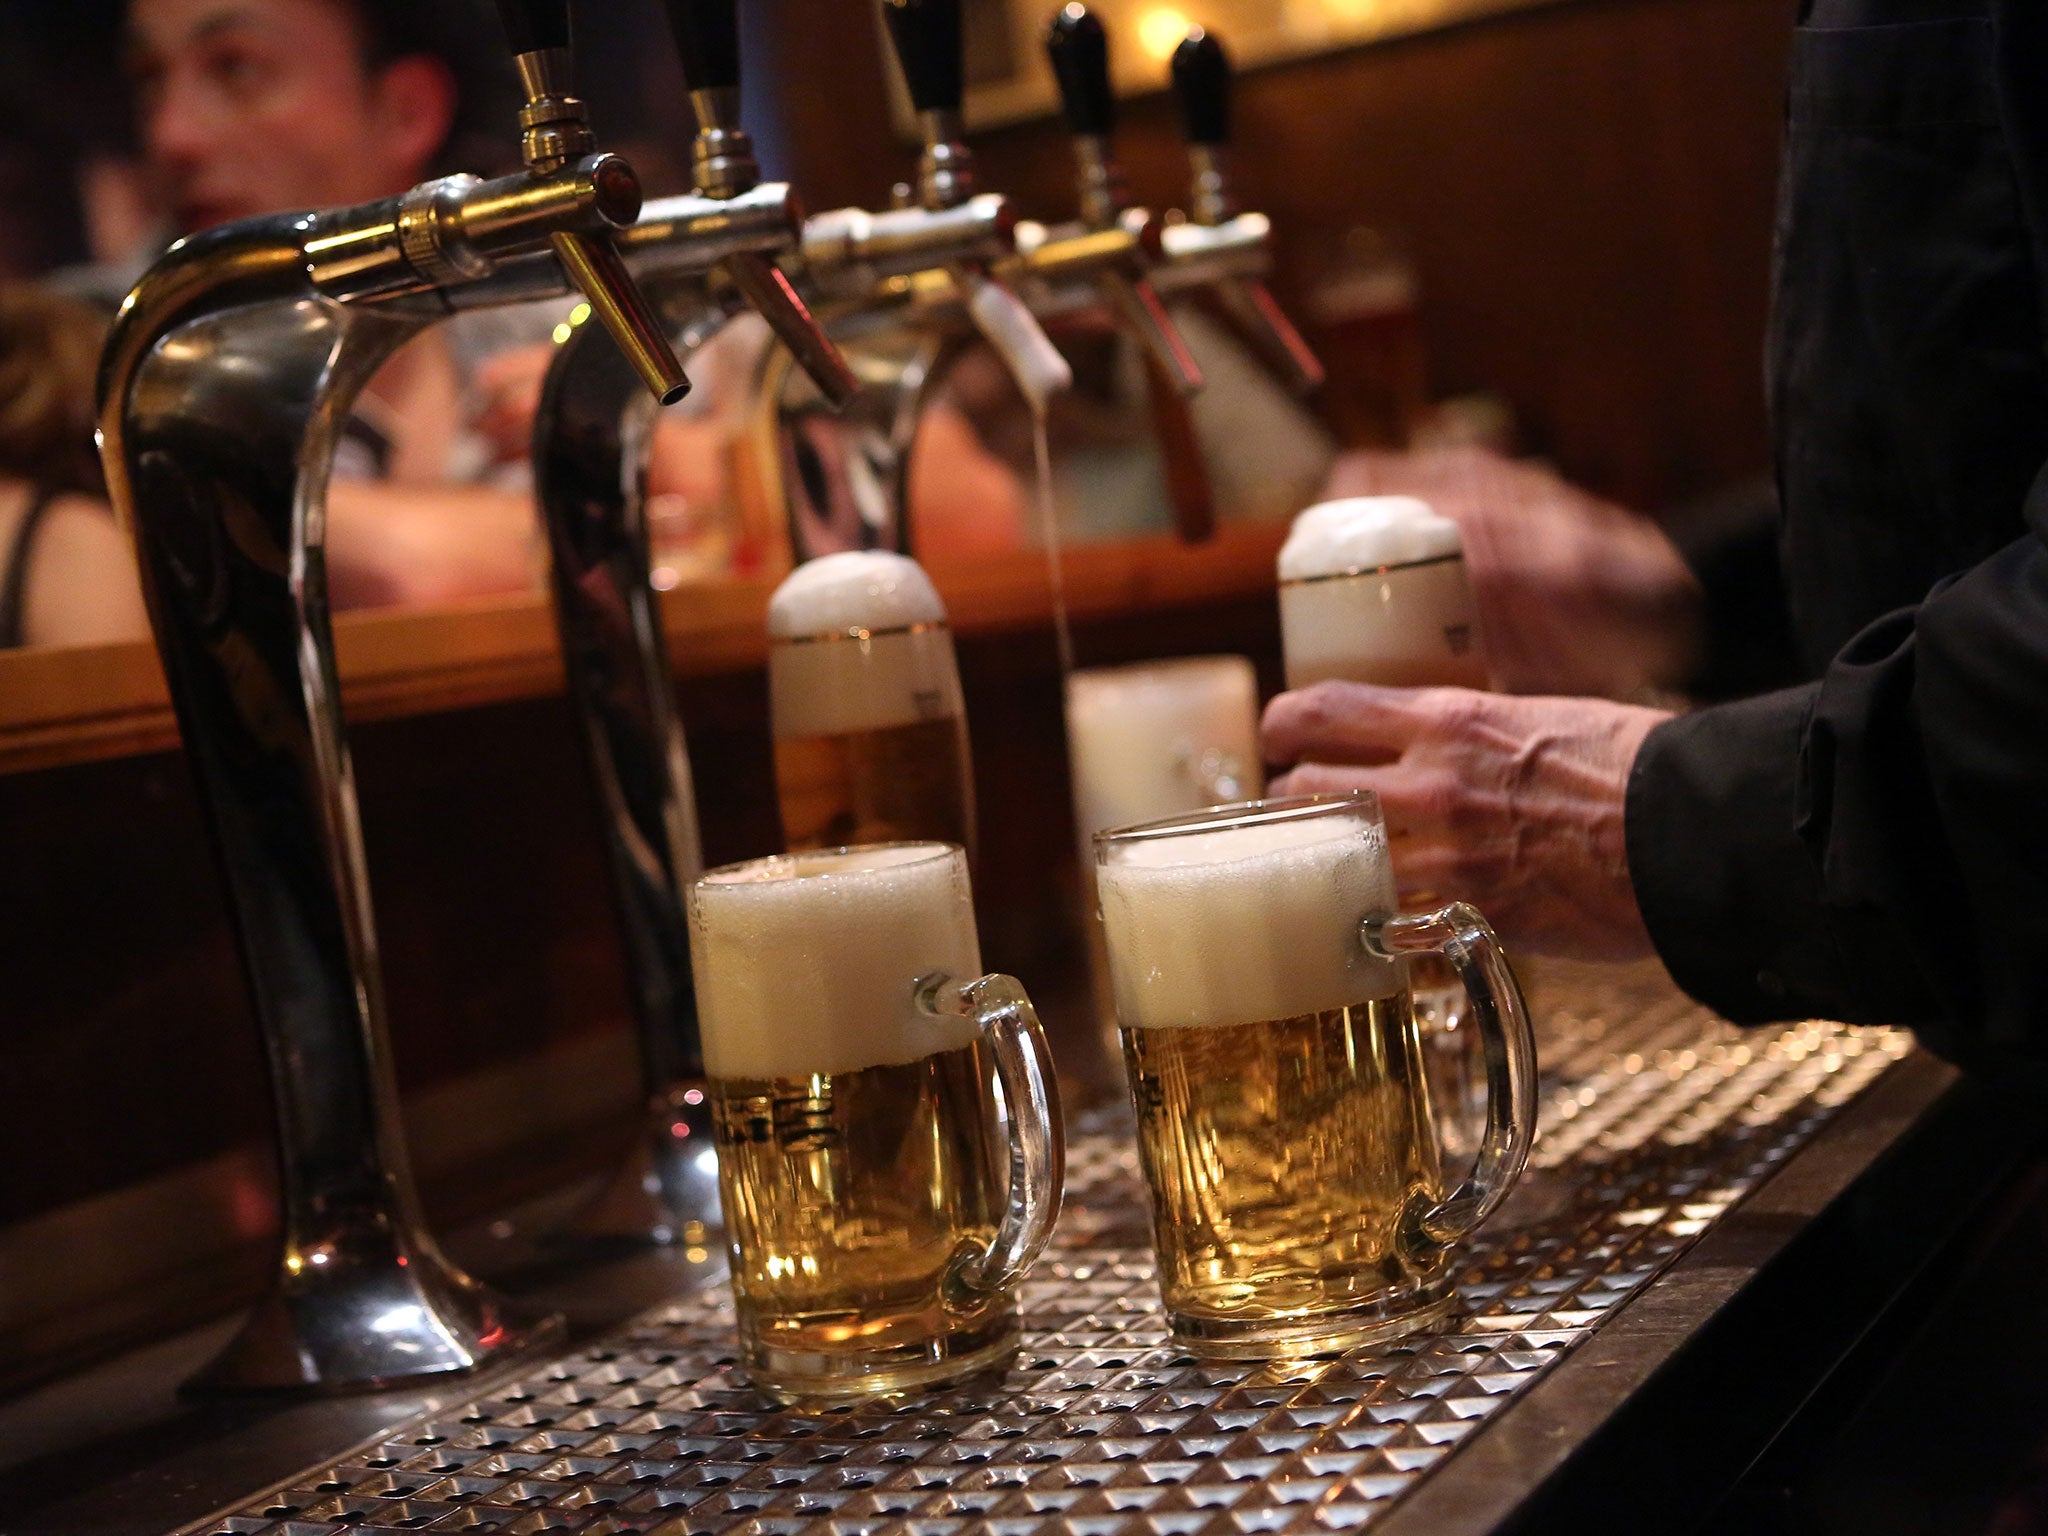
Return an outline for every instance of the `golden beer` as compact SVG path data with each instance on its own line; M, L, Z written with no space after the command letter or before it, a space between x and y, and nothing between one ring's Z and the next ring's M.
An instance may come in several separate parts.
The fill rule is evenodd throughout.
M963 723L958 716L840 733L779 738L773 743L778 799L786 845L791 851L885 841L934 840L969 844L973 827L972 791Z
M1194 1353L1232 1359L1342 1349L1391 1338L1440 1317L1449 1304L1449 1243L1493 1208L1521 1167L1533 1132L1532 1047L1518 991L1482 918L1456 905L1418 919L1397 915L1383 821L1371 795L1252 802L1100 835L1096 842L1101 918L1152 1211L1160 1283L1175 1336ZM1483 1028L1500 1036L1508 1090L1488 1101L1488 1127L1470 1182L1451 1193L1443 1186L1436 1112L1404 969L1408 955L1457 949Z
M1123 1028L1121 1039L1138 1118L1140 1155L1152 1193L1161 1290L1182 1334L1229 1340L1260 1324L1279 1324L1306 1348L1319 1343L1313 1318L1333 1315L1328 1348L1361 1341L1358 1313L1405 1313L1404 1326L1414 1326L1412 1303L1440 1294L1446 1257L1412 1228L1443 1196L1438 1151L1416 1023L1403 995L1283 1020L1202 1027Z
M958 1259L984 1251L997 1226L1001 1179L993 1163L985 1103L988 1067L978 1043L907 1062L802 1077L714 1079L712 1094L726 1224L735 1255L734 1289L743 1298L742 1345L747 1357L813 1373L850 1345L886 1366L868 1373L875 1390L899 1389L1015 1339L1015 1300L948 1283Z
M870 551L828 555L796 568L771 599L769 674L777 788L786 846L793 850L895 840L941 840L974 848L974 800L963 696L943 606L921 567L899 555Z
M742 1354L758 1385L789 1398L903 1391L949 1379L1006 1359L1018 1341L1015 1277L1043 1245L1059 1202L1057 1104L1048 1102L1049 1059L1028 1004L1008 978L982 978L964 855L956 845L889 844L765 859L708 873L690 891L691 940ZM1007 1132L999 1128L990 1075L999 1075L1010 1110ZM1014 1137L1023 1149L1021 1176L1004 1145Z

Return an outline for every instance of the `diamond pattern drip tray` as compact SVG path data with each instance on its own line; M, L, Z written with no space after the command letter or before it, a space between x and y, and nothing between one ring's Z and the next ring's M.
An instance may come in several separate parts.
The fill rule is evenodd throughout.
M189 1531L303 1536L337 1532L657 1533L672 1536L1220 1536L1367 1527L1633 1295L1912 1046L1907 1034L1813 1023L1776 1031L1736 1031L1634 970L1577 972L1542 1001L1543 1131L1531 1176L1476 1243L1460 1280L1461 1314L1440 1332L1378 1351L1251 1369L1194 1363L1169 1343L1154 1284L1133 1150L1112 1125L1087 1126L1074 1140L1067 1207L1056 1248L1025 1287L1025 1349L1004 1379L897 1403L815 1414L781 1409L754 1393L732 1366L732 1303L719 1283L440 1414L421 1417Z

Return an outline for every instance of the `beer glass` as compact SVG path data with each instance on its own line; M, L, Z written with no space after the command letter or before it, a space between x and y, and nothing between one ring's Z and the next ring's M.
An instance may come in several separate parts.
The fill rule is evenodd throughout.
M1343 499L1317 504L1298 515L1277 563L1286 679L1290 689L1332 679L1400 686L1490 687L1490 679L1477 643L1477 617L1457 526L1421 500L1401 495ZM1444 1100L1443 1138L1447 1151L1469 1152L1484 1089L1476 1074L1465 1026L1462 991L1446 966L1430 958L1413 963L1414 998L1430 1053L1430 1071Z
M778 588L769 605L769 678L778 800L787 848L794 850L906 839L935 839L975 847L973 787L962 690L945 610L927 575L913 560L891 553L865 550L824 556L801 565Z
M1067 680L1065 710L1076 820L1083 840L1100 830L1257 795L1263 782L1257 739L1258 700L1254 669L1245 657L1219 654L1075 671Z
M1238 1359L1338 1350L1387 1340L1439 1319L1451 1306L1451 1252L1499 1204L1524 1166L1535 1131L1535 1046L1519 988L1485 919L1461 903L1418 914L1399 913L1377 797L1361 793L1252 802L1098 835L1096 846L1101 911L1152 1216L1161 1288L1176 1339L1198 1356ZM1440 954L1461 980L1486 1048L1487 1120L1469 1178L1446 1190L1428 1076L1401 959Z
M1264 785L1257 740L1258 706L1256 678L1251 662L1242 656L1212 655L1079 670L1068 676L1065 693L1065 713L1074 809L1081 845L1085 912L1095 912L1089 840L1097 831L1256 796ZM1109 1061L1116 1059L1115 1020L1099 922L1086 922L1092 992L1100 1033Z
M1457 526L1416 498L1390 496L1349 499L1318 504L1299 515L1277 562L1287 687L1293 690L1328 678L1404 686L1489 687L1489 677L1478 643L1477 617Z
M852 1397L924 1388L1006 1361L1019 1341L1017 1282L1048 1241L1062 1196L1064 1133L1049 1050L1029 999L1014 979L982 974L965 854L955 844L897 843L772 857L708 872L690 890L690 932L742 1354L756 1384L785 1399Z

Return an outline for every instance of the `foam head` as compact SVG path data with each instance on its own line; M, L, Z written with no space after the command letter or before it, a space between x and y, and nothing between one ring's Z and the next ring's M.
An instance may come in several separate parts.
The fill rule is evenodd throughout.
M823 556L800 565L782 582L768 604L768 633L771 639L791 639L841 633L853 629L885 630L946 621L945 609L928 576L915 561L897 554L880 551L856 551Z
M913 1003L916 981L937 971L964 982L982 974L964 853L948 843L895 844L774 857L712 872L693 884L690 894L691 947L707 1071L718 1079L796 1077L904 1063L972 1042L976 1030L968 1020L924 1014Z
M1395 909L1395 891L1383 825L1375 805L1365 803L1336 812L1258 820L1224 828L1108 841L1096 873L1118 1019L1126 1027L1186 1027L1275 1021L1345 1007L1402 990L1395 967L1366 953L1361 936L1362 919Z
M777 739L847 734L959 717L965 710L944 607L925 572L912 560L892 553L869 551L828 555L799 566L780 586L769 604L768 632L773 641L769 663L773 728Z
M1456 524L1419 499L1403 495L1341 499L1311 506L1297 516L1277 561L1279 579L1291 581L1461 555L1462 543Z

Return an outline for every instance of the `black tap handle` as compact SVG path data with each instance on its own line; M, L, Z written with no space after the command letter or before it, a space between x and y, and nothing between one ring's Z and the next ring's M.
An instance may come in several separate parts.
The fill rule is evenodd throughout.
M667 10L686 85L691 91L736 89L741 81L738 0L668 0Z
M1115 101L1110 77L1107 35L1099 19L1084 5L1073 0L1056 13L1048 29L1047 49L1061 95L1065 119L1073 133L1105 137L1115 129Z
M499 11L511 50L516 55L547 49L567 49L570 44L570 26L568 0L499 0Z
M883 8L894 50L915 110L959 112L964 95L964 38L961 0L886 0Z
M1188 140L1195 145L1217 147L1229 142L1232 68L1222 44L1213 34L1197 26L1177 47L1171 61L1172 82Z

